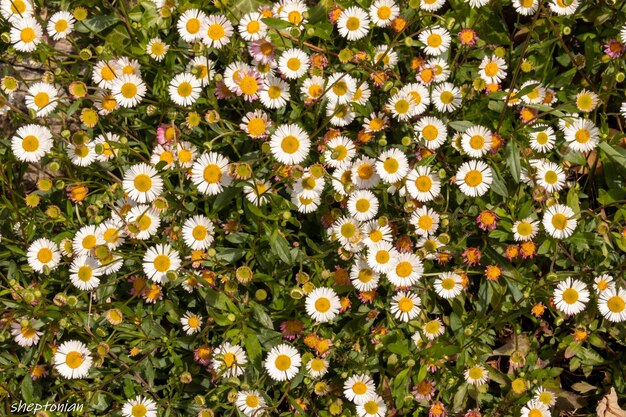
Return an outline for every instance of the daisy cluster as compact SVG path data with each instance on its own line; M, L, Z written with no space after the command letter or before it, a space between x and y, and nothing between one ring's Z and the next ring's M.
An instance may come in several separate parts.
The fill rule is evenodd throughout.
M163 415L304 415L378 417L427 413L432 416L510 413L533 417L581 407L576 391L601 396L604 387L575 384L590 375L595 384L617 368L609 363L625 341L626 292L624 280L626 240L622 117L626 117L626 105L615 91L622 81L626 35L617 13L592 18L592 7L576 0L420 0L229 2L150 0L120 4L107 2L48 2L41 8L26 0L0 0L3 30L0 111L5 128L2 138L2 263L6 268L0 346L19 351L8 375L29 383L0 385L0 395L53 396L60 385L65 396L85 396L95 414L152 417ZM578 35L576 22L601 18L606 28Z

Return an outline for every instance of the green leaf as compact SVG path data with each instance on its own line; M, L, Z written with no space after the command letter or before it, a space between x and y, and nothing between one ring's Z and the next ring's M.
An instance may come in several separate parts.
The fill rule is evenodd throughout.
M262 349L256 332L250 329L246 329L245 333L244 344L246 348L247 353L250 359L253 363L259 364L262 356Z
M511 172L513 179L517 183L519 183L521 170L520 155L519 150L516 145L515 142L511 141L506 146L507 163Z
M27 403L31 403L33 399L33 382L31 377L30 374L26 374L22 381L21 386L21 392L23 400Z
M505 184L496 171L495 170L493 171L491 189L497 194L505 198L509 196L508 191Z
M275 254L286 264L291 265L292 263L290 253L290 249L288 241L279 233L278 229L274 229L271 233L269 240L272 251Z
M275 329L271 318L266 312L262 306L253 301L250 301L250 305L253 311L254 316L259 322L263 326L269 329Z
M453 121L448 123L448 127L449 126L458 131L463 132L474 125L475 124L469 121Z
M288 22L284 20L276 18L263 18L262 21L270 28L280 30L290 28L292 25Z
M78 32L85 33L91 32L95 33L99 33L118 23L119 19L115 16L111 15L103 15L101 16L94 16L76 24L76 29Z
M626 170L626 150L625 150L611 146L608 142L600 142L598 146L608 157L618 164L622 169Z

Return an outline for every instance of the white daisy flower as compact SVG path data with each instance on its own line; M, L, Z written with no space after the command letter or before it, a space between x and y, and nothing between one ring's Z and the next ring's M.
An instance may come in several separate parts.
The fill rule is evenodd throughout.
M125 235L124 224L120 219L116 218L111 218L101 223L97 226L96 235L101 235L105 243L109 249L114 249L118 247L123 244Z
M370 22L368 14L362 9L355 6L351 6L344 10L341 14L336 24L340 34L345 38L350 41L358 40L366 36L369 32L369 26Z
M192 106L200 96L202 90L202 86L200 80L190 73L181 73L174 77L169 84L168 90L170 98L173 102L180 106Z
M358 189L368 189L377 185L380 181L380 177L376 172L376 160L366 156L362 156L352 164L351 171L351 180Z
M427 54L436 56L441 55L447 51L451 42L451 38L449 32L445 29L439 26L432 26L434 27L427 28L422 31L419 36L419 41L425 44L424 51Z
M103 237L99 232L96 225L87 225L80 228L76 233L72 241L72 248L75 255L90 255L97 246L105 244Z
M382 397L375 393L362 404L357 404L356 409L357 413L359 417L383 417L387 415L387 407Z
M330 288L319 287L313 290L307 295L305 303L307 314L318 323L323 323L333 320L338 314L341 308L341 302L335 291Z
M182 229L183 239L186 245L190 247L193 250L201 250L209 248L214 240L214 234L215 234L213 222L207 217L200 215L195 215L185 221Z
M58 11L51 16L48 22L47 27L47 31L50 37L51 37L55 40L65 39L73 30L75 22L75 20L71 13L64 11Z
M204 22L202 29L202 39L203 43L210 47L217 49L221 49L222 47L230 42L230 38L234 32L233 27L229 20L224 15L209 15Z
M209 82L213 77L215 63L204 56L197 56L188 63L186 67L186 72L192 73L200 82L203 87L207 86Z
M371 20L376 26L381 27L387 27L391 25L392 21L398 17L400 13L400 9L398 5L392 0L375 0L371 5L369 9L369 15Z
M50 131L47 127L33 124L29 124L19 128L11 140L11 149L18 160L25 162L38 162L49 153L53 145L52 135Z
M467 3L469 3L470 7L475 8L479 8L489 3L489 0L463 0Z
M536 126L537 130L530 133L530 147L534 150L538 152L546 153L553 149L556 140L556 136L554 131L551 127L542 125L540 126Z
M584 282L569 277L558 284L554 292L554 302L558 310L563 312L568 315L574 315L584 310L586 304L589 300L589 293Z
M397 287L407 288L417 283L421 277L424 271L422 263L418 256L412 253L399 253L397 257L397 261L394 267L392 268L386 273L388 281L393 285Z
M598 301L598 308L601 314L608 320L612 322L621 322L626 321L626 290L621 288L619 289L611 288L602 292Z
M308 198L294 193L291 196L291 202L295 205L298 212L303 213L310 213L315 211L318 207L321 200L319 195Z
M513 0L513 4L518 14L525 16L534 15L538 9L539 2L536 0Z
M93 82L97 84L101 88L111 89L114 81L121 72L120 68L114 60L109 61L100 61L93 67L92 74L92 78Z
M434 234L438 228L440 220L439 214L432 209L424 206L415 210L412 214L410 220L410 224L414 226L417 236L426 236Z
M344 396L350 401L357 405L363 404L370 400L376 396L375 390L376 390L375 384L370 376L363 374L357 374L348 378L344 383Z
M402 291L393 296L390 310L396 319L404 322L408 322L417 316L421 310L420 307L421 301L418 296L409 292Z
M151 58L160 63L165 57L169 49L169 45L168 45L159 38L157 37L150 39L146 46L146 51Z
M431 99L438 111L443 112L450 112L459 108L462 103L462 95L460 89L450 83L446 82L434 87L431 94Z
M34 17L27 15L28 16L13 19L10 31L10 41L16 50L22 52L31 52L35 50L37 46L42 40L43 30L40 24L36 21Z
M99 276L101 276L102 272L99 267L98 260L87 255L81 255L74 259L70 267L70 279L73 285L83 291L90 291L98 287L100 282Z
M482 126L472 126L463 133L461 139L461 144L463 151L471 157L476 158L480 158L488 153L492 144L492 133L486 128Z
M485 163L478 160L473 160L464 163L460 166L456 174L456 183L464 194L471 197L483 196L489 189L492 182L492 169Z
M576 95L576 105L579 111L586 113L593 111L597 106L599 102L599 98L597 94L591 91L584 89Z
M392 184L400 181L407 175L409 167L407 156L400 150L395 148L391 148L381 153L376 162L376 171L384 183Z
M199 332L201 329L202 323L203 321L201 316L191 312L187 311L184 316L180 319L181 325L182 323L183 329L187 335L192 335Z
M325 88L325 79L320 76L312 76L312 77L305 79L302 85L300 90L301 94L305 96L308 101L315 101L321 98Z
M278 61L278 67L282 74L289 79L298 79L307 73L309 66L309 57L305 52L297 48L291 48L282 53Z
M330 120L330 124L337 127L341 127L349 125L354 120L355 114L350 104L329 103L326 110L326 115L331 118Z
M422 114L430 103L430 99L428 89L421 84L417 83L411 83L406 85L400 90L398 94L402 96L408 96L411 100L414 107L412 115L417 115Z
M90 165L98 159L98 155L95 150L95 145L93 141L89 141L82 144L76 144L72 143L66 148L66 152L72 164L82 167L85 167Z
M258 390L249 390L245 391L241 391L237 393L237 397L235 401L235 404L240 411L247 417L260 417L265 413L264 408L266 407L266 403L264 399L261 395Z
M318 357L314 357L307 362L306 367L308 371L310 376L314 378L319 378L324 376L327 372L329 367L329 363L327 359Z
M434 319L429 321L424 324L421 329L424 334L428 340L433 340L443 334L445 330L444 326L442 322L438 317Z
M224 187L229 186L232 181L232 177L228 174L229 160L225 157L215 152L209 152L201 155L194 163L192 167L192 172L191 179L201 193L208 195L216 195L222 192Z
M268 354L264 364L265 368L272 379L279 382L286 381L293 379L299 371L301 364L301 356L295 348L287 344L281 344L274 347Z
M335 168L344 167L348 165L352 162L352 158L356 155L356 147L353 141L346 137L341 135L339 135L330 140L326 145L326 150L324 153L324 157L325 161L330 167Z
M369 98L371 97L371 93L369 85L367 81L363 81L356 89L351 102L364 106L369 102Z
M183 40L190 43L196 42L202 38L203 34L201 30L204 25L207 21L207 17L205 13L197 9L189 9L181 15L177 22L178 33Z
M13 322L11 325L11 334L17 344L23 347L29 347L38 344L40 337L43 333L43 332L38 331L34 328L35 320L31 319L29 320L24 320ZM29 324L26 326L22 326L21 322L25 321Z
M449 299L453 298L457 296L461 293L463 289L461 276L455 273L451 272L447 272L443 273L440 273L437 279L435 280L434 285L435 290L438 295L445 299Z
M282 3L274 3L279 6L280 10L278 14L279 18L283 20L288 22L297 27L301 27L306 24L307 20L304 15L308 10L307 6L303 1L295 0L290 1L288 0Z
M122 413L123 417L157 417L157 407L156 403L152 400L148 398L137 395L134 399L130 399L126 401L122 407Z
M530 80L525 82L521 85L520 90L523 90L527 87L534 86L531 90L524 95L520 97L523 102L527 104L542 104L546 94L546 89L542 86L540 82L535 80Z
M169 244L157 244L147 250L143 258L143 269L148 278L158 283L162 283L167 281L167 273L170 271L177 271L181 265L181 260L177 251L173 249Z
M224 342L214 350L212 366L215 371L225 379L233 377L237 377L243 374L245 369L245 366L248 362L247 356L244 350L238 345L233 345L228 342Z
M267 204L270 202L269 196L271 192L271 188L272 184L268 181L257 179L253 179L254 186L246 185L242 189L247 200L256 206L259 206Z
M566 1L560 0L552 0L548 2L548 5L552 11L556 14L561 16L572 15L576 12L580 4L579 0Z
M571 208L565 205L557 204L547 208L546 212L544 214L542 222L547 233L551 236L557 239L565 239L572 235L577 225L577 220L574 218L575 214Z
M157 232L161 222L159 215L159 213L148 205L138 205L131 209L126 218L126 222L128 223L128 231L132 238L142 240L146 240L155 235Z
M544 405L547 407L553 407L556 403L556 395L552 392L541 387L535 391L534 399L535 401Z
M382 273L386 273L395 267L399 254L390 242L382 241L368 247L367 263L375 272Z
M377 243L381 241L385 241L392 242L392 231L391 227L387 224L382 224L375 220L371 220L361 225L361 231L365 238L363 242L367 245L371 245Z
M427 12L434 12L438 10L445 5L446 0L421 0L419 6L421 10L423 10Z
M114 158L117 154L119 149L120 143L120 136L114 133L108 132L103 134L99 134L93 141L94 149L97 155L96 159L101 162L105 162ZM97 153L99 146L102 150L101 153Z
M548 193L558 192L566 187L566 176L562 168L555 163L546 161L540 164L537 170L536 176L537 184L546 189Z
M139 63L136 59L132 59L127 57L122 57L116 60L117 65L120 69L122 75L135 75L141 78L141 72L140 67L141 67Z
M132 199L138 203L149 203L155 200L163 191L163 181L156 170L151 166L144 163L131 166L125 173L122 185L124 190L128 195Z
M262 21L262 17L260 13L256 12L252 12L244 15L241 19L238 26L238 30L242 38L247 41L252 41L260 39L264 37L267 33L268 28L266 24Z
M539 221L534 220L530 217L524 218L526 219L516 221L512 226L512 230L514 234L514 239L517 241L531 241L537 234Z
M264 79L262 87L259 95L261 103L268 109L277 109L285 107L290 98L289 85L288 83L274 76L269 76Z
M60 345L57 349L53 359L56 370L66 379L77 379L86 377L93 362L91 354L86 345L78 341L73 340L71 341L67 341Z
M327 82L328 90L325 95L331 103L346 104L352 101L357 88L357 82L351 75L344 73L339 72L331 74Z
M370 291L376 289L381 275L379 274L369 267L366 261L362 259L358 259L352 266L350 270L350 278L353 286L359 291Z
M599 142L600 131L591 120L588 119L578 118L563 129L564 137L570 148L575 151L586 152L593 150Z
M423 142L425 147L431 150L435 150L445 143L448 131L446 125L439 119L435 117L427 116L420 119L415 125L414 129L418 136Z
M416 166L408 175L406 179L406 188L411 197L421 202L425 202L432 201L436 196L440 194L441 188L441 182L438 176L435 175L428 166Z
M58 91L56 87L51 84L43 82L37 82L30 86L25 97L25 103L28 109L35 111L37 117L45 117L54 111L58 105Z
M494 55L490 57L485 56L481 62L479 66L479 76L488 84L498 84L506 77L507 73L506 71L508 67L505 60L497 56Z
M0 12L5 19L11 23L15 21L25 17L32 16L33 12L33 6L30 0L2 0L0 3Z
M614 279L611 275L607 274L603 274L594 278L594 287L597 293L600 294L607 290L616 288L615 284Z
M379 203L375 195L370 190L357 190L351 194L348 200L347 207L350 214L352 216L359 221L365 221L370 220L375 217L378 211Z
M146 86L142 79L138 75L132 74L127 75L125 74L114 79L111 83L111 91L117 103L122 107L131 108L137 106L143 99L146 93Z
M308 155L311 143L308 135L301 127L295 124L283 124L276 129L270 140L270 147L272 154L277 161L286 165L293 165L302 163Z
M488 381L489 377L489 372L481 365L476 365L465 369L464 373L465 379L467 383L472 385L479 386L484 384Z
M398 61L398 56L396 52L387 45L380 45L376 47L374 56L373 61L374 64L382 64L384 69L388 69L392 68L396 66ZM389 1L387 0L378 0L381 1Z
M360 227L360 223L355 219L348 217L340 217L333 225L333 231L336 235L338 240L344 247L359 243L362 239L362 233Z

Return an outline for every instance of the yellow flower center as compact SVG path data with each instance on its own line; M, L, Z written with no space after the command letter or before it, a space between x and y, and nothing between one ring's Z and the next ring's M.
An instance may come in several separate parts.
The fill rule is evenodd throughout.
M418 177L415 181L415 185L419 192L428 192L432 188L433 182L429 175L423 175Z
M133 183L135 188L140 192L146 192L150 190L152 186L152 180L150 176L146 174L139 174L134 178Z
M253 136L259 136L265 133L266 128L266 124L264 120L262 118L256 117L258 118L254 118L250 119L247 125L247 129L249 134Z
M131 412L132 417L145 417L147 413L147 407L140 403L136 404L132 407Z
M488 77L493 77L498 73L499 69L498 64L494 62L491 62L487 63L484 69L485 75Z
M371 205L369 200L365 198L364 198L357 200L357 201L355 206L357 211L361 213L365 213L369 210Z
M557 183L558 179L558 176L556 172L554 171L547 171L545 174L544 178L547 183L549 184L553 184Z
M439 132L436 126L432 125L427 125L423 128L422 133L422 135L425 140L430 141L437 139Z
M449 277L448 277L441 279L441 287L446 290L451 290L455 287L456 283L456 282L453 278Z
M83 238L82 243L83 248L89 250L95 247L97 242L96 236L94 235L88 235Z
M368 269L362 269L361 271L360 269L358 276L358 280L363 283L367 283L371 281L374 277L374 274L372 270Z
M38 108L42 108L48 104L49 104L50 100L50 99L49 95L45 92L38 92L34 97L34 103Z
M442 36L436 33L431 33L427 38L427 45L433 48L438 48L442 43L443 41Z
M555 229L562 230L566 229L568 222L568 218L563 214L561 213L557 213L552 217L551 222L552 224Z
M48 248L42 248L38 251L37 256L37 260L42 263L45 264L49 262L53 259L53 251Z
M478 380L482 378L484 374L482 368L478 367L473 367L468 371L468 375L470 379L474 380Z
M285 136L281 142L281 148L284 152L289 154L293 154L298 151L300 147L300 142L299 140L296 136L291 135Z
M203 177L206 182L210 184L214 184L220 181L222 176L222 172L219 166L215 164L209 164L204 168L203 173Z
M352 16L347 19L346 24L346 28L351 31L355 31L359 29L361 24L360 19L354 16Z
M404 278L408 277L413 271L413 267L411 263L407 261L403 261L398 263L395 269L396 273L399 277Z
M215 24L210 25L207 33L210 39L214 41L216 41L222 39L225 35L225 31L222 25L217 23Z
M122 85L121 89L121 93L124 97L128 99L132 98L136 95L138 90L136 85L134 83L128 82Z
M371 400L367 402L366 402L363 407L368 414L377 415L379 410L379 407L376 401Z
M192 94L193 90L193 89L192 85L188 82L184 81L186 82L182 82L178 85L177 90L178 94L182 97L188 97Z
M617 295L612 297L607 301L607 306L610 311L614 313L620 313L624 311L625 307L625 302L623 298Z
M247 24L246 28L247 32L251 34L255 34L260 31L261 26L259 22L257 21L251 21Z
M397 113L402 115L407 113L409 109L410 105L410 103L405 99L400 99L394 104L394 108Z
M479 135L475 135L470 138L469 144L472 149L477 150L481 150L483 147L485 143L485 139L483 136Z
M521 222L517 227L517 232L519 235L524 237L529 236L532 234L532 225L528 222Z
M341 235L346 238L350 239L350 238L354 237L357 231L356 227L351 223L346 223L341 226L340 231Z
M37 137L32 135L31 135L24 137L22 141L22 148L27 152L32 152L36 151L39 147L39 141Z
M75 351L71 351L73 352L69 352L66 356L66 360L65 361L67 366L72 369L75 369L81 366L84 361L83 355L80 353Z
M436 320L432 320L425 324L424 328L424 332L431 335L437 334L440 330L441 326L440 322Z
M399 168L399 162L394 158L389 158L384 161L384 162L383 166L385 171L390 174L393 174L397 172Z
M357 395L362 395L366 393L367 391L367 386L364 382L360 381L358 381L354 383L352 387L353 392Z
M292 71L296 71L301 68L301 63L299 59L295 57L291 57L293 58L288 59L287 64L286 64L288 69Z
M390 18L392 12L390 7L385 5L378 7L377 14L378 18L382 20L386 20Z
M13 14L17 14L21 15L27 10L27 6L25 2L22 0L13 0L9 3L11 3L11 11Z
M158 57L162 56L165 52L165 48L163 44L159 42L154 42L151 46L151 51L152 55Z
M192 232L192 236L193 236L195 240L201 241L205 239L208 235L208 231L206 227L202 225L197 225L193 228Z
M330 310L331 304L329 299L324 297L320 297L315 301L314 306L315 304L315 309L319 312L324 313Z
M339 80L333 84L332 89L335 95L340 96L347 94L348 90L348 86L346 82L341 80Z
M482 183L483 177L482 173L478 170L470 170L466 175L464 180L467 185L471 187L476 187L480 184Z
M549 137L545 132L539 132L536 137L536 142L541 145L548 143Z
M380 264L384 264L388 263L390 259L390 255L388 251L384 250L379 250L376 254L375 256L376 262Z
M258 407L259 405L259 398L255 395L248 395L246 398L245 402L248 407L253 408L253 409Z
M190 18L186 24L186 30L191 34L197 34L200 29L201 23L200 25L200 20L196 18L192 18L191 20Z
M576 132L575 136L575 140L579 143L584 144L588 142L590 140L591 136L590 132L586 129L581 129Z
M34 41L36 37L36 33L34 29L30 27L25 27L20 33L20 40L25 43L30 43Z
M275 362L275 366L279 371L283 372L287 370L291 367L291 363L292 363L291 359L288 355L284 354L281 354L276 357Z
M454 98L454 96L452 92L448 91L443 91L440 95L440 100L443 104L447 105L453 102Z
M183 164L188 162L191 161L192 157L192 153L190 150L186 149L181 149L178 153L178 160Z
M433 219L429 216L428 215L424 215L419 218L418 222L417 222L420 229L425 230L429 230L432 226L434 223Z
M259 88L257 81L254 77L250 76L243 76L239 83L239 86L241 90L244 95L252 95L256 94Z
M93 269L86 265L82 265L84 266L80 266L77 272L77 275L80 280L84 282L88 282L91 278L93 274Z
M66 20L62 19L61 19L57 21L54 27L56 32L62 33L67 30L68 26L68 22Z
M369 179L374 175L374 171L373 167L369 164L361 164L357 169L357 174L361 180L367 180Z
M562 297L564 301L568 304L573 304L577 302L579 298L579 294L578 291L572 288L568 288L564 291L563 292Z
M159 272L165 272L169 271L171 265L171 261L168 255L160 254L155 257L155 258L153 262L154 268Z

